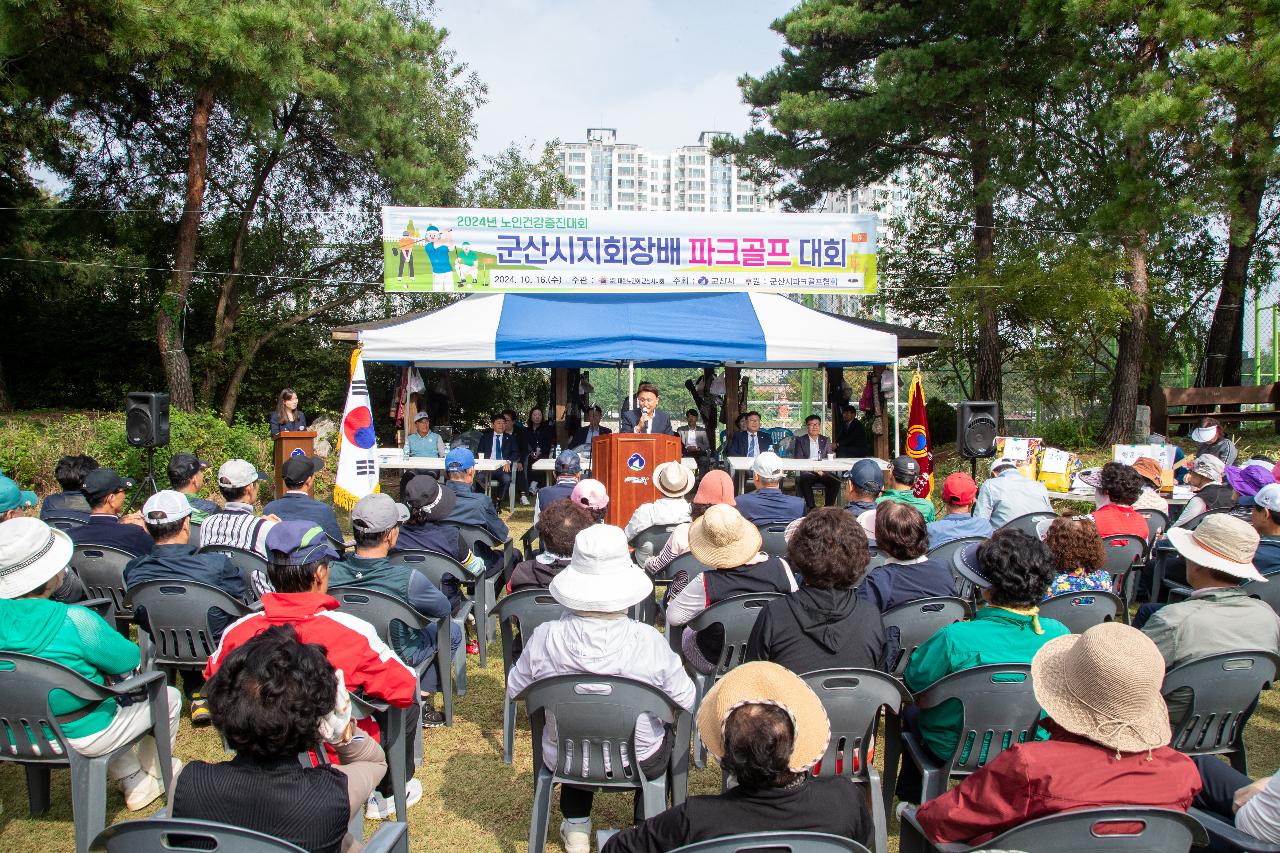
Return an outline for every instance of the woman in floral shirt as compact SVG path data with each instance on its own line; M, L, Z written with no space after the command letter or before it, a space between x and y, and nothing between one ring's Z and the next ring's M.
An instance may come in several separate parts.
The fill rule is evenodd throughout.
M1111 576L1104 568L1105 562L1104 546L1093 521L1087 516L1064 516L1052 521L1044 535L1045 542L1054 558L1056 573L1045 598L1065 594L1089 591L1113 591Z

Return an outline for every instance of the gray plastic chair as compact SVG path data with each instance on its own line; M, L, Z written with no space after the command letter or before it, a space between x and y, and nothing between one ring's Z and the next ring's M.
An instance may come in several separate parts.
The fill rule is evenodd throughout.
M819 696L830 722L831 736L821 762L821 776L834 775L839 764L839 774L861 781L866 787L874 830L874 853L888 853L887 829L889 814L883 794L880 774L868 758L868 748L874 736L882 712L887 711L896 716L911 699L911 695L897 679L876 670L849 668L819 670L802 676L807 685Z
M173 785L167 693L163 672L146 672L109 687L96 684L68 667L34 656L0 651L0 731L7 733L7 748L0 751L0 760L25 765L31 814L44 814L49 806L50 769L69 766L71 770L72 806L76 853L87 851L92 838L106 826L107 766L112 757L132 747L146 735L154 735L167 800ZM95 702L118 698L145 689L153 724L129 743L98 757L85 757L71 747L61 728L61 723L49 708L49 694L58 689L80 700ZM50 739L40 733L47 729L59 750L52 749Z
M1082 851L1101 853L1186 853L1194 846L1204 846L1209 840L1204 828L1191 816L1176 810L1139 807L1111 807L1068 811L1029 821L978 845L937 844L930 841L918 823L915 807L905 810L901 817L900 853L929 853L934 850L955 853L983 850L1019 850L1037 853L1078 853ZM1120 834L1100 831L1099 824L1141 824L1140 831Z
M634 562L642 567L645 561L660 552L678 525L674 524L654 525L640 531L631 539L629 543L633 549L632 554Z
M1251 597L1259 599L1270 605L1275 612L1280 616L1280 575L1272 574L1267 582L1249 581L1241 585L1241 588L1248 592Z
M268 561L263 557L255 552L242 549L227 545L207 545L200 547L198 553L216 553L225 554L242 574L250 580L248 587L251 597L250 604L260 598L258 591L260 587L269 589L268 568Z
M107 828L97 835L89 849L98 853L171 853L175 851L233 851L237 853L304 853L302 848L268 835L239 827L207 821L167 818L151 818L125 821ZM363 853L409 853L407 824L395 822L382 825L362 847Z
M1232 766L1242 773L1248 773L1247 758L1243 736L1245 725L1262 691L1274 681L1280 661L1280 656L1265 650L1243 650L1209 655L1177 666L1166 672L1161 694L1167 697L1176 690L1187 688L1192 692L1189 708L1180 719L1170 721L1173 729L1170 746L1187 755L1223 754L1228 756Z
M1170 520L1168 514L1153 508L1135 510L1146 519L1148 530L1148 546L1152 548L1157 540L1170 526Z
M181 579L163 579L144 582L131 588L128 593L135 609L144 613L150 631L139 629L138 638L144 666L149 669L202 670L210 655L218 648L218 639L209 624L210 611L221 611L229 617L228 623L254 611L221 589L207 584Z
M475 577L450 556L429 550L403 550L390 554L388 560L394 564L407 565L424 574L438 589L442 589L444 575L451 575L468 590L474 602L474 610L488 615L482 624L477 615L477 625L484 624L486 629L479 637L479 662L482 668L487 666L488 646L496 636L496 623L492 615L496 596L496 588L493 579Z
M1188 815L1198 821L1206 831L1213 844L1214 849L1229 849L1246 853L1280 853L1280 844L1260 840L1236 828L1233 822L1227 821L1215 814L1194 807L1188 810Z
M688 743L690 716L656 687L626 678L582 674L556 676L533 682L519 698L526 703L532 729L532 753L535 778L528 847L529 853L543 853L551 810L551 792L556 783L617 790L640 790L643 818L651 818L666 809L669 791L674 806L686 800L688 783L688 751L681 746ZM649 713L675 728L674 746L667 772L651 780L644 779L638 766L634 735L636 720L643 713ZM559 753L556 769L548 768L542 756L542 738L548 712L555 718Z
M920 802L925 802L946 792L948 778L970 775L994 759L1008 747L1033 738L1039 722L1041 709L1033 693L1029 664L995 664L976 667L947 675L916 695L916 705L923 710L936 707L949 700L959 700L963 707L963 718L956 750L946 761L940 763L927 751L919 737L896 726L886 726L885 769L885 799L890 802L895 788L899 753L920 767L923 782Z
M782 597L780 591L734 595L715 603L697 615L685 626L668 626L668 634L673 649L679 653L682 630L703 631L716 624L722 625L724 633L724 644L712 674L690 671L696 690L694 712L695 717L691 731L695 753L695 764L700 769L706 767L706 748L697 735L696 713L703 699L712 686L730 670L744 661L748 639L760 612L771 600Z
M51 515L42 519L50 526L65 532L68 532L87 523L84 519L65 516Z
M864 846L844 837L823 833L793 831L777 831L740 834L711 839L675 848L671 853L763 853L843 853L869 853Z
M531 525L521 537L522 546L525 558L530 559L543 551L539 527L536 523Z
M690 580L705 571L712 571L713 569L697 560L691 552L687 552L678 556L659 573L653 577L655 583L671 583L680 571L684 571Z
M901 678L907 666L910 656L925 642L945 626L972 618L973 610L969 602L958 597L940 596L908 601L885 612L882 619L886 635L891 628L897 628L901 652L891 672L896 677Z
M498 622L501 642L504 682L515 662L515 626L519 626L520 637L525 641L540 624L559 619L567 610L549 594L547 589L533 589L522 589L507 595L495 606L494 615ZM516 722L516 703L503 690L503 763L512 765Z
M1090 590L1086 591L1065 593L1050 597L1039 604L1039 617L1055 619L1068 627L1072 633L1081 633L1089 628L1107 621L1122 620L1125 609L1124 603L1120 597L1111 592Z
M123 569L136 557L126 551L108 546L85 544L75 546L70 565L80 579L89 597L98 598L103 597L112 599L115 606L117 631L128 637L129 626L133 619L133 609L126 594Z
M785 539L785 532L790 523L787 522L769 522L758 527L762 537L762 550L770 556L784 558L788 557L788 545Z
M945 561L947 565L951 567L958 597L971 602L976 601L976 589L972 581L960 574L954 567L954 554L969 545L986 541L986 537L962 537L944 543L929 551L927 557L932 560L936 559Z
M371 624L382 641L392 646L391 630L393 623L402 623L409 631L420 632L433 622L437 625L437 647L435 656L421 662L414 668L419 679L429 666L436 665L443 699L446 725L453 726L454 694L461 696L466 694L467 681L465 648L460 646L454 658L451 647L450 617L430 618L424 616L407 603L395 596L379 591L352 586L343 586L328 590L330 595L339 601L339 609ZM462 624L471 608L471 602L465 602L461 611L452 620Z
M1018 516L1001 526L1000 530L1011 529L1019 530L1033 536L1037 536L1036 527L1040 521L1057 517L1056 512L1038 511Z
M377 722L379 729L379 740L386 756L396 810L396 822L408 823L407 782L413 775L413 768L408 767L404 742L407 721L405 708L400 708L353 693L350 697L352 706L352 716L357 719L372 718ZM352 832L352 836L358 840L363 837L363 806L356 811L356 818L361 819L361 833ZM421 726L415 730L420 747Z
M1103 568L1112 575L1113 588L1122 599L1125 605L1122 616L1125 622L1129 622L1128 608L1132 604L1136 590L1137 574L1146 558L1148 547L1147 541L1127 534L1114 534L1102 537L1106 561Z

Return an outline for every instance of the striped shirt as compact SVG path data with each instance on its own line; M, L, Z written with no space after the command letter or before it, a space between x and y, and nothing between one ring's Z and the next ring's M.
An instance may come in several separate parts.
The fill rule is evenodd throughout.
M268 558L265 541L269 531L276 523L266 518L255 516L252 505L238 502L227 502L222 511L208 516L201 526L200 544L202 548L213 545L234 547L241 550L253 552L264 558Z

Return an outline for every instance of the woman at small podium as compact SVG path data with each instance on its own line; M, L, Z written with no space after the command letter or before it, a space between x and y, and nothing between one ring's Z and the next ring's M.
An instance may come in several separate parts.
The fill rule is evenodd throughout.
M281 432L289 432L302 431L306 429L306 419L304 414L298 407L298 398L295 392L289 388L284 388L280 394L277 405L270 417L270 433L273 438L277 437Z

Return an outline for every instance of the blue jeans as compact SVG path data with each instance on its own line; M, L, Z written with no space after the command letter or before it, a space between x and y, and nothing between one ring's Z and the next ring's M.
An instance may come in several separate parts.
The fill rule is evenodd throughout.
M415 667L424 661L434 657L438 648L437 635L437 625L433 623L425 628L421 633L422 643L420 648L405 661L411 666ZM440 678L437 663L427 668L421 676L420 689L426 692L440 692ZM463 641L463 631L461 626L451 621L450 630L451 650L456 653Z

